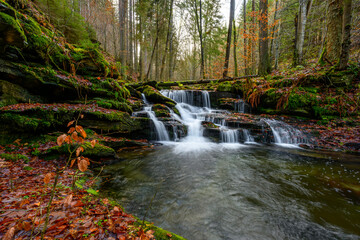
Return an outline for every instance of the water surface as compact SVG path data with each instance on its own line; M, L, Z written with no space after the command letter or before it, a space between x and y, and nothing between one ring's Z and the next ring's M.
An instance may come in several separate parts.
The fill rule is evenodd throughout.
M146 220L189 239L337 239L360 239L360 165L355 162L360 161L356 156L336 154L325 155L294 148L287 148L276 146L229 144L221 144L185 141L181 143L173 143L158 147L154 151L131 154L125 161L106 167L103 173L104 179L102 190L120 201L126 210L141 218L146 215Z

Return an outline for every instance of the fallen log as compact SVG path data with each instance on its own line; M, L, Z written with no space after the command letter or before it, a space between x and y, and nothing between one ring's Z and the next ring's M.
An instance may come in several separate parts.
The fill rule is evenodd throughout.
M208 79L194 80L190 80L171 82L158 82L157 85L161 87L162 86L166 87L171 86L178 86L179 84L186 85L191 85L208 83L213 82L221 82L237 80L243 79L252 78L258 77L258 75L246 75L248 76L244 76L231 78L213 79Z

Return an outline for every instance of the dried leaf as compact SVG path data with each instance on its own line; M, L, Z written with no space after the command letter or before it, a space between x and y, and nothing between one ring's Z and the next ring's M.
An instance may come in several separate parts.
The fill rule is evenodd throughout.
M76 160L77 159L72 159L74 160L71 160L70 168L72 168Z
M77 148L76 153L77 158L78 157L82 151L83 152L84 152L84 148L80 146L80 147Z
M72 125L75 121L76 120L73 120L69 122L67 126L68 127Z
M79 161L78 162L78 166L79 170L83 172L87 170L88 166L88 162L86 160L82 159Z
M15 227L11 227L6 233L4 237L3 236L3 240L11 240L13 237L15 233Z
M71 203L73 196L72 194L68 195L64 200L64 205L65 207L69 207L71 204Z
M70 136L66 136L64 141L69 144L72 143L72 140Z
M57 139L57 142L58 146L61 146L64 142L67 136L66 134L64 134L60 135Z
M93 149L94 148L97 142L97 139L96 141L95 139L91 141L91 145Z
M71 127L68 132L70 134L74 132L75 130L75 128L73 127Z
M74 141L78 141L78 136L77 132L73 132L71 135L71 137Z
M23 222L23 225L22 223L23 227L22 225L23 229L26 231L30 231L31 229L31 223L29 222Z
M53 175L53 173L47 173L44 178L44 182L45 184L49 184L50 181Z

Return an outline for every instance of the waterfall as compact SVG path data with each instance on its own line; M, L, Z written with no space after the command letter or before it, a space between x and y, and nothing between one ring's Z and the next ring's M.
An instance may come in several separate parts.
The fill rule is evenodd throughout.
M224 143L238 143L239 141L238 130L233 130L225 128L221 128L223 129L220 129L221 137L221 141Z
M251 135L248 129L243 129L243 133L245 140L246 143L253 143L255 142L253 137Z
M267 143L272 135L276 144L294 145L307 142L306 136L299 130L281 121L269 119L260 119L267 124L271 130L272 134L268 135L267 131L261 135L256 127L252 131L253 137L245 125L241 126L242 122L236 123L228 111L212 109L208 91L162 90L161 93L165 96L172 99L177 103L175 107L178 111L177 115L172 109L168 109L173 120L163 119L167 127L171 132L174 141L181 142L176 151L180 152L187 151L196 151L200 149L208 149L212 146L209 140L203 136L204 131L203 122L210 122L218 127L209 127L206 131L206 136L217 138L220 137L220 141L229 145L236 143L238 145L240 136L245 143L255 143L255 138ZM161 141L170 141L169 133L165 127L164 123L157 118L154 111L152 111L152 106L147 100L144 94L142 94L142 99L145 105L142 111L132 114L141 117L148 116L153 123L156 134L156 140ZM247 107L246 103L240 99L235 103L234 108L237 112L244 113ZM179 125L186 126L186 130L180 130ZM264 128L263 123L258 126ZM182 138L186 131L186 137Z
M170 139L167 131L163 122L159 121L156 116L154 112L153 110L152 112L152 107L147 100L144 94L142 94L142 99L145 105L143 111L133 113L134 116L137 116L142 113L146 113L147 115L153 123L155 128L157 139L159 141L170 141Z
M160 91L163 95L173 100L178 103L185 103L194 106L202 107L211 108L211 105L209 93L206 91L195 91L175 90L164 90Z
M295 144L306 143L307 139L305 135L299 130L295 128L284 122L271 119L263 119L269 126L271 129L274 137L275 143L282 144Z
M237 112L241 113L245 113L245 102L241 99L239 100L238 101L234 103L234 110Z

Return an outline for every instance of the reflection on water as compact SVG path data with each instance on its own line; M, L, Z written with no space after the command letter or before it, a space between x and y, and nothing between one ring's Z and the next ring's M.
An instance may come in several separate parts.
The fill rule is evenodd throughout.
M144 216L152 198L156 195L146 219L159 226L190 239L360 239L360 164L340 163L326 159L312 158L317 154L299 149L291 149L274 146L270 147L254 145L228 144L208 144L202 149L188 143L172 143L141 156L132 156L120 163L106 167L104 175L111 175L111 181L103 184L103 191L116 198L122 203L126 210L140 217ZM337 154L337 158L349 160L349 156ZM184 151L191 147L193 151Z

